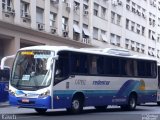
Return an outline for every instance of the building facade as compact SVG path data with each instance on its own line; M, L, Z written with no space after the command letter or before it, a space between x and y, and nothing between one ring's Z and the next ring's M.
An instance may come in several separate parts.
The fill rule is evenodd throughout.
M160 56L160 1L156 0L0 0L0 59L4 56L13 54L20 48L28 46L39 45L56 45L71 46L79 48L82 47L98 47L105 48L109 47L116 48L124 48L130 50L134 54L152 57L159 60Z

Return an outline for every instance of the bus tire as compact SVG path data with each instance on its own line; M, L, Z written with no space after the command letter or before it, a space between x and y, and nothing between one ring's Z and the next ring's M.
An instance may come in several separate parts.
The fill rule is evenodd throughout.
M129 98L128 105L128 109L131 110L135 110L137 103L137 99L136 95L132 94L131 94Z
M137 99L136 94L131 94L129 97L128 102L129 103L125 106L120 107L125 110L131 110L129 111L134 110L135 110L137 103Z
M35 111L40 114L42 114L46 113L47 109L37 108L35 108Z
M157 105L160 106L160 102L157 102Z
M78 113L82 112L83 108L83 99L81 99L81 98L77 96L78 97L75 97L72 99L71 108L67 108L67 111L74 114L78 114Z

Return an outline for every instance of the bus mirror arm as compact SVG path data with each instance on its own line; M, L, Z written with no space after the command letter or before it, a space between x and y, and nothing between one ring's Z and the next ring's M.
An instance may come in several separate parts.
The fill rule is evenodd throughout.
M1 70L3 70L5 65L5 61L8 59L9 59L13 58L12 59L16 56L14 55L10 55L12 56L7 56L2 58L1 63Z

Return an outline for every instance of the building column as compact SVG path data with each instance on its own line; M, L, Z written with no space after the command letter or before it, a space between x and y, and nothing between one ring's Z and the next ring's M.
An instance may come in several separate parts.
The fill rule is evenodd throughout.
M50 32L50 23L49 25L50 21L50 0L45 0L45 6L44 15L45 29L46 32Z
M15 38L8 40L7 44L5 44L5 48L6 48L4 51L4 56L7 56L17 54L15 53L19 50L20 46L20 37L16 36ZM13 59L9 59L6 61L6 65L12 67L13 61Z
M90 33L90 37L89 35L90 39L89 37L90 41L91 45L92 44L93 38L93 33L92 35L93 31L93 14L94 2L91 0L89 2L89 9L88 7L89 15L88 13L89 21L89 28L88 29ZM99 8L100 10L100 7Z
M79 7L80 11L79 16L80 14L80 22L79 20L80 31L82 31L82 33L80 35L80 41L82 41L83 37L83 2L80 2L80 6Z
M122 8L123 6L123 11L121 17L121 22L120 23L122 27L122 31L121 34L122 32L120 42L122 48L127 49L125 47L126 41L125 43L126 39L125 35L126 37L126 31L125 33L126 29L126 14L125 16L126 10L126 4L124 1Z
M73 39L73 15L74 9L73 0L68 1L70 2L71 6L69 15L69 19L68 23L69 27L69 38Z
M0 20L2 20L2 0L0 0Z
M21 15L20 8L20 0L15 0L13 1L15 13L14 22L16 24L20 24L20 13Z
M57 24L58 28L57 31L58 35L62 35L62 0L59 0L58 9L57 20Z
M37 28L36 24L37 26L36 21L36 0L31 0L30 2L30 6L31 20L31 28L36 29Z

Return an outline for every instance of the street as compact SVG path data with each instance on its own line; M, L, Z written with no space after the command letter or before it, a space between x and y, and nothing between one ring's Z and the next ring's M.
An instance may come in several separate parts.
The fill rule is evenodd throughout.
M160 111L159 106L153 103L154 104L150 104L138 106L136 107L138 108L134 111L122 111L119 107L115 106L109 106L107 110L105 111L96 111L93 107L89 107L85 108L83 113L76 115L74 115L67 113L65 109L51 110L47 111L47 113L43 115L38 114L32 109L18 108L9 106L7 107L1 107L0 110L0 119L5 120L11 119L22 120L36 120L34 119L43 120L160 120Z

